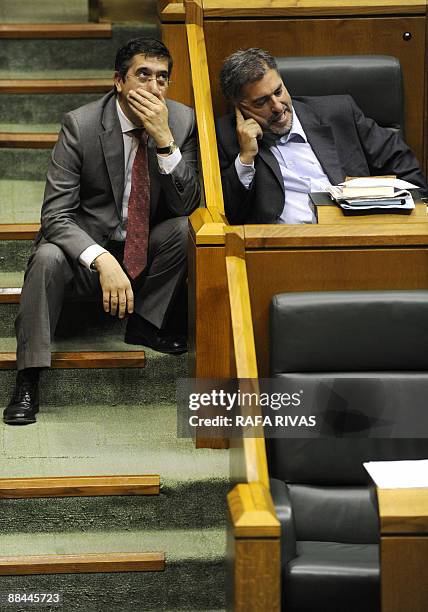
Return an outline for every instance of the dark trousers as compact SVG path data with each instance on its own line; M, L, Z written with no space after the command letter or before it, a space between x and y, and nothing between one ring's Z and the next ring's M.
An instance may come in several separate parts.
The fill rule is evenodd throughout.
M18 314L15 324L17 343L17 370L32 367L49 367L51 363L51 344L65 298L99 298L101 307L102 294L98 273L90 270L76 262L70 262L61 248L52 243L41 242L30 257L25 275ZM149 237L147 265L142 274L133 282L135 311L158 328L164 328L177 294L181 291L187 275L187 239L188 217L177 217L162 222L152 228ZM123 245L111 243L111 252L121 263L123 256Z

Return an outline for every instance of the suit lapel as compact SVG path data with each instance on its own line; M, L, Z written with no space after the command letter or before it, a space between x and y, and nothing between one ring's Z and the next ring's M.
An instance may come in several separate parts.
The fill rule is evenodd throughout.
M279 165L275 157L267 145L262 142L259 147L259 156L267 165L271 169L281 188L283 193L285 192L284 186L284 182Z
M116 97L114 94L106 104L103 116L102 122L105 129L100 135L104 156L119 218L123 215L121 214L124 185L124 155L123 136L116 108Z
M336 185L345 179L344 174L338 155L337 149L332 130L330 126L321 124L319 119L313 110L307 105L296 100L292 100L294 108L297 113L306 135L311 146L324 171L327 175L331 184Z

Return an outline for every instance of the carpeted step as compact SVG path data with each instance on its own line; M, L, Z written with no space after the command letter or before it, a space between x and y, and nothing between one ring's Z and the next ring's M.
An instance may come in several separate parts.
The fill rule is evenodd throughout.
M22 275L26 266L32 245L32 241L26 240L0 240L0 287L18 287L22 286Z
M143 36L155 38L159 36L159 29L153 24L143 24L136 26L125 26L113 25L111 38L85 38L66 39L53 37L49 39L40 40L28 38L22 39L2 39L1 43L2 51L0 62L0 78L17 78L20 73L34 73L33 78L49 78L42 76L45 70L63 72L84 70L89 71L105 70L111 75L114 70L114 62L117 49L127 43L130 39Z
M129 368L112 368L108 369L104 367L88 369L50 369L43 373L40 386L42 397L41 403L43 407L50 406L89 405L99 402L113 405L123 402L131 404L152 404L154 400L162 403L174 400L176 391L175 386L175 373L185 378L187 371L187 365L183 356L175 357L152 352L144 347L140 347L146 355L146 367L142 369L137 367ZM0 370L0 405L6 405L10 398L14 387L15 373L13 369ZM10 339L10 345L14 345L14 340ZM140 348L133 346L131 350Z
M35 123L18 123L0 123L0 134L4 134L6 133L19 135L23 133L33 134L35 137L39 134L55 134L57 135L60 129L60 123L41 123L43 124ZM2 144L2 140L0 140L0 146L4 146Z
M53 531L100 531L112 525L121 530L137 528L154 529L184 529L190 525L200 528L225 527L226 513L226 496L231 487L229 480L218 475L210 480L206 477L202 480L193 479L188 483L172 481L161 475L166 484L162 486L160 495L128 496L78 497L0 500L0 527L3 533L21 532L22 524L17 524L16 517L25 514L26 519L25 530L34 533L49 533ZM66 515L67 523L63 522ZM194 457L193 461L200 460Z
M9 23L19 23L68 22L83 22L88 21L88 0L74 0L71 2L68 0L37 0L37 3L32 0L0 0L0 22Z
M40 222L40 213L43 200L45 181L8 180L4 179L0 181L0 225L7 224L35 224ZM11 252L15 257L14 247L9 243L6 249L0 245L1 249L0 257L5 257L7 248L12 248ZM19 266L15 267L11 263L8 269L19 269ZM18 156L20 152L16 151L14 153Z
M25 427L13 427L0 424L2 434L0 445L2 460L0 464L0 476L9 478L63 476L139 474L161 474L162 493L170 495L173 490L181 490L178 496L184 499L196 482L206 482L205 491L218 481L226 480L228 472L228 450L195 449L193 440L187 438L177 439L177 408L170 400L175 391L175 384L171 394L167 385L161 388L159 381L154 381L155 373L148 362L147 368L142 373L138 400L124 396L119 400L113 395L103 404L52 402L45 401L50 391L44 375L40 385L42 406L36 424ZM158 384L159 396L155 399L154 383ZM98 378L93 371L92 376L93 386Z
M47 406L42 408L36 425L20 428L0 425L2 436L0 476L9 478L123 474L161 474L161 491L159 496L132 497L11 499L0 500L0 528L3 533L14 533L23 527L16 524L16 517L25 512L27 531L46 533L62 529L66 531L99 531L114 523L117 529L137 528L154 529L171 528L182 529L190 525L202 527L224 526L226 513L226 494L230 488L228 451L205 449L196 450L192 439L177 439L176 428L177 415L175 404L163 403L161 396L157 404L140 404ZM147 386L141 388L141 401L147 393ZM42 396L45 386L41 385Z
M223 529L188 530L153 531L139 530L123 531L113 530L97 534L78 533L42 535L35 537L27 533L4 538L3 554L20 551L24 554L40 554L100 552L135 551L166 552L166 567L164 572L151 572L119 574L73 574L49 576L2 576L0 582L2 592L53 592L62 594L62 610L98 611L111 610L202 610L223 609L225 605L225 533Z
M0 148L0 166L2 169L2 179L8 181L13 181L44 182L46 178L46 174L49 161L51 154L51 150L47 149L26 149ZM3 97L4 96L0 96L0 104Z
M107 360L114 356L114 352L125 353L113 369L103 369L110 364L100 362L99 368L94 369L94 364L86 364L93 369L51 369L43 373L41 388L43 387L43 405L56 405L129 402L152 403L154 397L159 402L175 402L175 378L187 376L187 356L169 356L139 346L126 344L123 340L127 321L105 314L100 303L70 302L66 303L58 325L56 337L52 345L52 351L74 353L78 359L86 351L103 351ZM17 303L0 304L0 358L0 405L7 403L13 388L15 376L14 353L16 349L16 341L14 331L14 322L18 307ZM141 365L141 359L132 355L136 351L144 351L146 355L146 369L142 370L136 366ZM77 367L85 365L85 361ZM120 361L124 365L120 369ZM129 359L125 360L128 352Z
M20 124L22 130L31 131L35 125L54 125L59 128L65 113L78 107L93 101L99 98L100 94L92 93L74 94L7 94L3 93L0 97L0 114L2 125L13 125ZM111 77L113 83L112 70L108 76Z
M19 302L20 290L23 284L24 270L19 270L21 271L0 272L0 296L4 294L9 296L7 300L0 297L0 304L4 302L8 304L15 304ZM15 310L8 309L3 311L0 306L0 329L7 334L11 333L11 320L15 318L16 315Z

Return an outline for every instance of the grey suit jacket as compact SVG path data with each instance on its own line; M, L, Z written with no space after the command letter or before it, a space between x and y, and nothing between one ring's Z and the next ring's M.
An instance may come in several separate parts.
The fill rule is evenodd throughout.
M332 184L337 184L349 176L362 176L394 174L419 186L424 190L428 189L415 157L407 145L396 132L379 126L372 119L365 117L352 98L346 95L334 96L305 97L293 98L293 105L315 154ZM279 166L267 143L261 141L255 163L256 174L249 190L244 188L238 178L234 163L239 150L234 116L228 115L219 120L217 126L217 136L226 214L230 223L276 223L284 208L284 184Z
M41 232L36 240L36 244L44 240L56 244L73 260L77 260L80 254L89 246L96 243L104 246L120 222L124 184L124 152L122 131L117 113L115 92L111 91L101 99L77 109L65 115L58 142L53 150L48 172L41 218ZM148 148L150 183L150 225L170 217L188 215L198 206L200 198L194 113L193 109L168 99L169 123L174 138L182 153L182 159L172 173L165 175L159 171L154 141L149 139Z

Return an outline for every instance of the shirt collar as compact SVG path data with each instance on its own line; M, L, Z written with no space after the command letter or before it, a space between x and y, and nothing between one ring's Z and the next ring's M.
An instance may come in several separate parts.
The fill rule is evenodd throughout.
M291 130L286 134L280 138L278 142L281 144L285 144L285 143L294 141L301 142L307 142L307 138L302 125L298 117L294 107L292 107L293 117L293 121Z
M122 133L126 133L131 131L138 127L138 126L135 125L127 118L122 109L117 98L116 99L116 107L120 124L121 126Z

